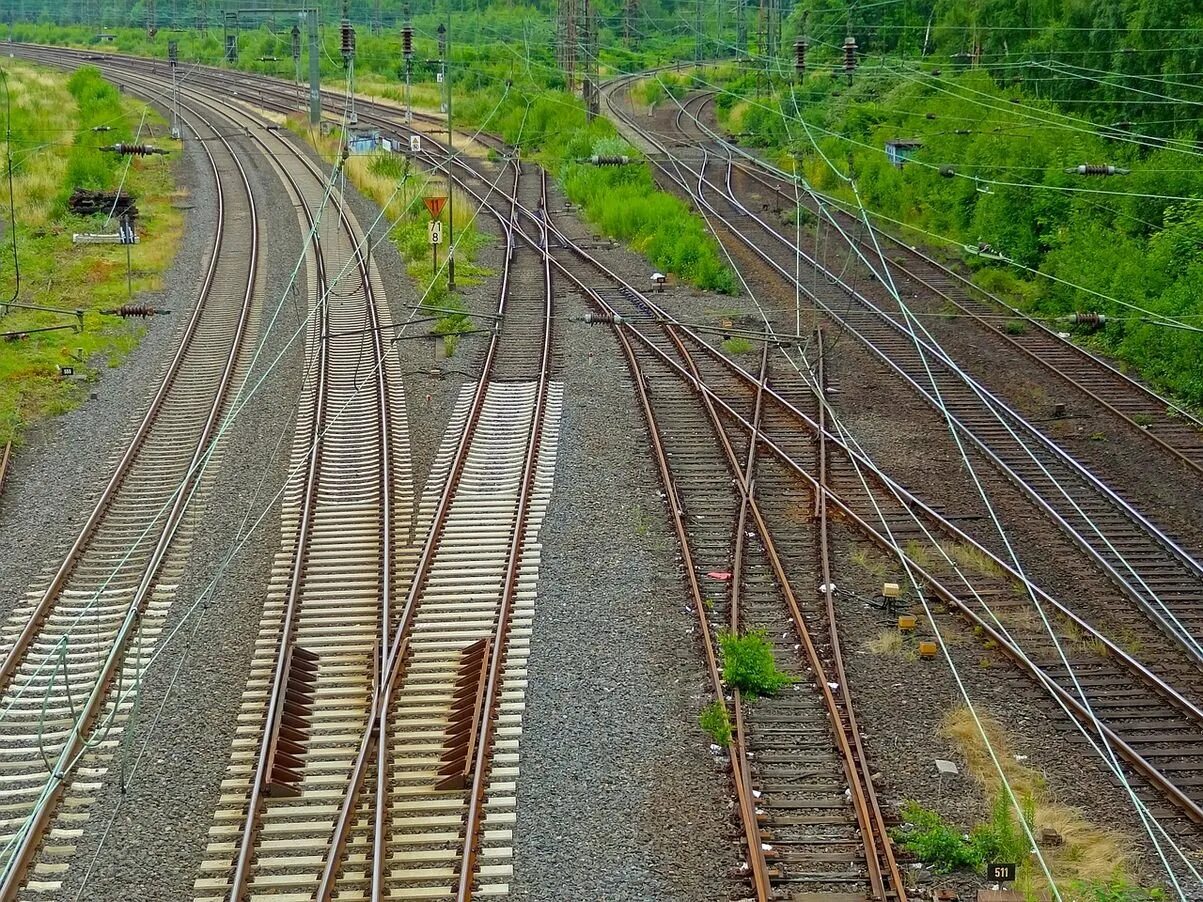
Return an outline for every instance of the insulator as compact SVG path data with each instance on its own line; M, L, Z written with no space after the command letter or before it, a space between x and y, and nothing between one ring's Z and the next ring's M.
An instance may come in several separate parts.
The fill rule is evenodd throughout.
M928 112L924 117L929 120L934 120L937 118L935 112Z
M1128 174L1129 170L1120 168L1113 165L1091 164L1081 164L1079 166L1065 170L1067 174L1075 174L1087 176L1107 176Z
M156 315L162 315L169 314L171 310L160 308L156 308L149 305L141 304L128 304L117 308L105 309L101 311L102 314L119 316L125 318L145 318Z
M945 178L953 178L956 174L955 169L951 166L946 165L939 168L939 175Z
M941 73L941 69L935 68L937 69L932 69L930 74L934 77L940 77Z
M98 148L102 151L110 152L125 156L136 156L161 155L167 154L166 150L155 147L149 144L140 144L122 143L120 142L113 145Z
M595 312L591 311L587 311L584 316L584 322L587 324L608 324L621 323L625 321L621 315L605 311Z
M953 134L962 135L968 135L972 132L968 129L955 129Z
M301 35L299 26L294 24L291 31L291 51L293 60L299 60L301 55Z
M850 76L857 66L857 43L854 37L850 35L845 38L843 47L844 53L844 69Z
M402 47L403 53L406 58L412 58L413 54L413 30L411 25L405 25L402 30Z
M798 78L800 79L804 76L806 65L806 56L808 48L808 40L805 38L797 38L794 43L795 62L795 66Z
M1071 323L1078 325L1088 326L1097 328L1106 324L1106 316L1097 312L1091 311L1085 312L1077 312L1073 314L1068 318Z
M593 165L602 166L612 166L627 165L631 162L629 156L623 155L593 155L589 160Z
M341 52L345 60L350 60L355 55L355 34L353 25L348 21L344 20L341 26Z

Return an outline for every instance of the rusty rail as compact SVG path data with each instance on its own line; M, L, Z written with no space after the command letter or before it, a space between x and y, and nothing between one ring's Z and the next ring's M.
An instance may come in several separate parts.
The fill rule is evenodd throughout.
M826 393L827 387L823 332L820 328L816 332L816 392L819 414L818 446L819 474L815 495L819 528L818 541L823 594L835 675L847 718L847 734L850 738L856 771L852 777L862 785L862 792L858 798L866 807L861 814L865 822L871 824L876 846L880 853L879 860L885 862L889 883L899 889L900 899L905 899L904 883L891 847L889 835L867 762L844 665L834 599L834 585L831 566L828 524L828 463L827 456ZM881 882L881 869L878 865L878 882Z
M11 459L12 443L10 439L5 444L2 454L0 454L0 493L1 495L6 483Z

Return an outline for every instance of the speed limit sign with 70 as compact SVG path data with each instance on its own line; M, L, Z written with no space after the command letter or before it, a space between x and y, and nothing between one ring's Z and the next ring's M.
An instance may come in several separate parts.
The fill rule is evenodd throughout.
M428 237L430 245L437 245L442 243L442 223L438 220L428 222Z

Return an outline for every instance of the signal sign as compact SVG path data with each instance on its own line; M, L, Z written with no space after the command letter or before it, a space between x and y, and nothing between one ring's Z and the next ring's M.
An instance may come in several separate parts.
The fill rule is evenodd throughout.
M1015 881L1017 874L1017 865L1014 863L990 863L987 868L987 879L996 882L1011 882Z
M416 154L421 152L421 135L411 135L409 139L409 147L411 152Z
M445 196L429 196L424 198L425 204L430 214L431 219L437 219L442 211L447 199Z
M432 220L428 225L428 236L430 245L437 245L442 243L442 223L437 220Z

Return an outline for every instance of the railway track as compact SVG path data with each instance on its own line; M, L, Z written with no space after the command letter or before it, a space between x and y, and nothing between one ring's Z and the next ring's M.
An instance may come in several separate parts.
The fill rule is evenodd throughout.
M46 586L30 593L12 614L3 634L0 670L0 756L6 792L0 805L4 846L1 897L12 899L23 882L29 891L55 892L84 823L95 787L107 772L141 677L175 597L175 582L186 560L199 510L203 507L213 467L221 458L220 424L229 404L231 387L241 380L248 341L257 330L260 298L257 281L260 241L254 195L239 157L246 150L219 125L190 109L184 123L206 155L216 184L216 228L197 302L150 405L74 543ZM34 867L34 858L44 837L54 824L57 841Z
M921 314L954 310L995 340L1021 352L1029 360L1057 377L1090 402L1110 411L1172 458L1188 467L1196 474L1203 474L1203 420L1185 408L1160 395L1085 348L1059 336L1051 327L972 283L961 274L887 232L874 228L873 235L888 252L882 260L873 244L858 234L864 223L834 200L825 199L822 211L814 196L803 194L802 203L814 216L835 220L863 255L878 262L889 272L899 290ZM733 154L737 177L745 178L751 198L768 191L777 204L785 198L794 203L794 186L770 166L747 154L738 154L730 142L722 142ZM704 120L705 108L714 102L713 92L690 97L681 106L677 121L690 123L688 130L707 140L719 138ZM1024 328L1008 330L1004 326L1020 322ZM842 261L847 255L837 249L836 257Z
M1154 655L1156 672L1131 656L1067 607L1022 580L1008 566L950 522L883 476L880 484L851 503L838 493L832 495L841 511L866 536L891 553L922 555L928 569L912 560L911 567L949 609L940 615L966 617L991 645L997 644L1068 716L1084 724L1088 732L1101 734L1112 758L1121 763L1141 800L1188 840L1196 839L1200 799L1198 788L1203 749L1200 733L1201 712L1190 700L1198 685L1196 668L1173 653ZM834 457L829 467L833 485L848 493L863 486L861 468L872 469L862 457L854 466L843 440L817 425L809 438L797 428L810 421L792 403L815 395L803 381L784 372L778 375L789 397L775 392L771 407L766 406L765 423L775 421L779 434L761 437L794 479L813 483L804 448L797 446L824 435ZM565 277L574 279L605 313L645 316L650 301L589 257L556 228L551 251ZM755 378L736 372L717 350L708 347L701 366L711 374L693 386L727 383L714 394L728 418L737 414L721 400L754 390ZM1062 643L1074 636L1068 654L1031 623L1038 602L1060 626ZM594 269L594 279L579 280L558 247L578 260L586 259ZM1001 598L1002 619L994 620L980 603ZM666 310L652 308L658 324L674 320ZM886 511L886 523L875 526L877 511ZM472 184L465 165L464 186ZM939 561L949 548L953 559ZM915 535L928 542L917 546ZM1023 601L1029 591L1036 598Z
M1039 630L993 622L968 599L977 593L1016 596L1008 608L1027 604L1015 595L1016 574L933 511L882 477L861 499L855 453L822 421L824 407L816 405L813 420L798 408L814 396L799 374L778 365L767 385L763 370L758 377L732 366L729 360L594 261L553 226L548 239L536 226L531 193L521 196L516 185L505 221L515 259L543 259L549 285L553 268L609 315L621 313L628 319L616 329L644 394L652 432L676 452L661 455L662 474L673 499L714 506L725 525L691 540L685 527L677 529L687 556L697 541L700 560L735 560L723 604L706 613L701 584L694 593L700 618L730 624L805 628L821 671L838 667L838 632L832 630L833 603L829 595L816 601L812 590L788 591L780 571L823 569L823 520L801 530L788 508L793 501L825 498L840 517L891 552L926 537L934 560L941 542L955 542L989 562L981 574L956 565L915 569L934 594L979 626L1050 695L1102 734L1133 771L1148 780L1137 791L1165 817L1180 817L1176 829L1189 830L1201 783L1200 712L1168 682L1093 631L1051 598L1036 596L1088 639L1109 649L1105 658L1083 652L1069 661L1088 685L1088 693L1059 671L1051 640L1041 647ZM492 646L487 628L509 619L483 601L479 619L434 608L424 637L430 639L427 676L412 653L406 610L419 618L450 535L443 536L471 468L474 439L493 384L463 400L457 421L465 423L459 441L450 441L439 457L446 480L427 489L418 510L432 512L390 643L382 639L370 659L381 661L365 714L354 719L343 744L359 742L345 788L341 784L344 766L300 794L321 800L321 822L334 830L331 838L305 840L294 850L298 829L282 818L272 832L273 847L258 849L251 859L261 863L266 852L297 851L298 869L307 874L300 893L365 899L381 885L408 898L501 893L507 873L517 731L520 729L523 608L516 588L511 591L513 645L504 657ZM770 888L777 885L800 893L879 893L871 871L889 872L879 824L863 829L872 806L853 811L837 797L847 788L852 797L873 791L848 703L783 695L780 705L734 712L738 746L732 763L752 871L762 870ZM479 750L471 773L447 767L446 719L439 712L464 712L469 747ZM519 586L537 555L531 526L511 527L506 570ZM535 437L543 418L532 411L521 480L538 487L540 467L533 457L547 458L546 441ZM457 705L457 681L477 674L481 703ZM744 798L761 793L770 855L764 855L756 810L748 811ZM391 765L380 749L396 748L401 735L422 737ZM214 849L210 875L229 869L233 846ZM218 893L230 887L228 877L203 877L197 893ZM788 760L800 755L815 765L806 784ZM467 191L486 177L461 162ZM749 531L737 527L748 522L754 499L764 523ZM393 711L427 717L398 730ZM836 811L830 823L801 823L821 810ZM841 732L852 751L842 759L831 741ZM525 409L524 396L506 395L501 407ZM778 646L778 660L794 661L793 642ZM435 781L456 777L466 789L438 788ZM819 835L820 844L801 842L803 825ZM519 378L529 378L522 353L513 358ZM450 564L445 588L462 571L462 561ZM446 651L459 652L447 683ZM885 508L885 526L875 526L871 510ZM382 772L407 775L409 782L380 780ZM522 443L512 435L495 455ZM489 728L497 730L490 770ZM291 883L262 887L264 894L285 890ZM501 331L531 319L514 315ZM528 499L529 521L537 518L538 504ZM814 473L831 473L830 491ZM678 526L685 521L677 503L671 505ZM751 749L756 767L740 767ZM914 525L917 510L931 534ZM481 517L468 517L463 537ZM772 528L792 515L790 529ZM787 599L793 593L799 611L790 611ZM513 548L523 549L515 571ZM413 829L393 829L398 818ZM886 879L884 894L899 891Z
M729 229L731 238L751 251L793 290L796 285L833 323L858 338L864 347L936 410L947 416L958 432L1030 498L1148 618L1197 663L1203 662L1203 566L1175 540L1021 415L968 376L941 348L888 311L888 305L873 288L856 288L795 247L794 242L740 202L731 188L732 161L725 154L715 159L704 147L694 163L657 164L683 193ZM796 251L806 265L817 267L825 277L813 284L795 278ZM792 312L769 311L777 328L793 331ZM717 176L707 174L713 165L720 167ZM644 128L627 117L631 128Z

